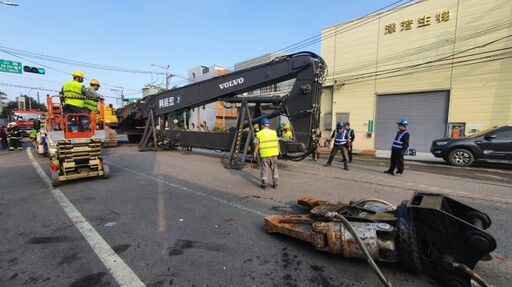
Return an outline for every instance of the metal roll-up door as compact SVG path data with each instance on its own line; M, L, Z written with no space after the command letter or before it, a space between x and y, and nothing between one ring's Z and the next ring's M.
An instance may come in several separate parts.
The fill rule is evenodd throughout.
M397 131L397 123L402 118L407 118L409 122L407 129L411 133L410 146L420 152L429 152L432 140L445 137L447 124L449 101L449 91L438 91L434 92L428 92L401 94L377 95L377 104L375 126L375 150L389 150Z

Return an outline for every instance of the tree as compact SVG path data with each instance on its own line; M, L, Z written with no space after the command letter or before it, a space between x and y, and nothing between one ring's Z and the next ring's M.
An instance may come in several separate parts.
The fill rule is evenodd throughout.
M0 118L7 118L11 113L13 109L17 109L18 107L18 102L16 101L9 101L3 108L1 113ZM28 97L24 96L27 98L27 102L26 107L31 107L32 109L36 109L47 112L47 107L43 104L37 103L32 97Z

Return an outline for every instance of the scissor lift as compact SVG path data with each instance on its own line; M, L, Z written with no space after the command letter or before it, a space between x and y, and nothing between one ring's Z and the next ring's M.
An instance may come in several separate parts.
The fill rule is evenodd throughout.
M50 155L51 159L51 176L53 188L59 186L61 182L81 178L102 176L107 179L110 174L108 165L103 163L102 152L102 136L104 139L103 101L99 102L100 113L81 114L69 113L64 116L61 103L56 100L57 96L48 96L47 99L49 109L44 129L39 132L44 135L45 139L44 147L40 150ZM88 119L89 125L84 127L81 120Z

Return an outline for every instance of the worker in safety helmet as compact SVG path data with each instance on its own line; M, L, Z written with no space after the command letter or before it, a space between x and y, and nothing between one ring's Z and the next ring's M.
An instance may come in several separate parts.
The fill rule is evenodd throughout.
M268 172L271 171L272 177L272 187L277 189L278 185L278 178L277 157L280 153L279 143L276 131L270 129L269 126L270 123L268 118L263 118L260 123L261 125L261 130L257 132L254 140L255 148L253 152L253 157L256 157L259 153L260 161L260 169L261 183L260 187L263 189L267 188L269 184L268 176Z
M19 127L15 122L12 122L8 124L7 132L9 136L10 140L9 141L9 150L12 151L17 149L18 150L22 150L21 142L22 136L21 131Z
M62 87L60 94L62 95L63 103L63 114L68 123L68 131L72 129L70 126L72 125L72 117L66 117L67 114L89 114L89 110L84 107L84 101L86 97L86 89L82 83L84 79L84 74L79 71L74 71L72 74L73 80L66 82ZM78 131L82 131L87 130L90 126L90 118L85 116L77 116L81 122L78 126Z
M347 131L344 127L343 122L339 122L336 124L336 128L333 132L330 139L330 146L332 145L331 153L327 162L324 166L326 167L331 166L332 161L339 150L341 152L343 159L344 169L349 171L348 164L348 144L350 139Z
M278 125L278 129L277 132L278 138L282 138L283 137L283 133L284 125L285 124L281 123Z
M293 133L291 132L289 124L285 124L283 127L282 138L285 139L292 139L293 137Z
M89 85L90 86L86 89L86 93L87 97L84 101L84 108L88 108L89 112L94 112L98 111L98 106L97 102L103 97L97 92L100 87L100 85L99 81L95 79L91 79Z
M404 170L404 155L407 150L409 146L410 133L407 130L408 121L407 118L403 118L397 123L398 127L398 131L395 137L391 147L391 164L388 170L383 172L393 175L402 175ZM397 170L396 174L394 173L395 167Z

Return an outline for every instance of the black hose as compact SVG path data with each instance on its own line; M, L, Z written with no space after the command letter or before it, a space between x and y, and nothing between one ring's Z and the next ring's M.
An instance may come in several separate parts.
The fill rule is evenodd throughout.
M376 264L373 260L366 247L360 238L357 234L354 228L348 220L342 215L336 212L328 212L325 217L331 218L335 218L340 219L350 232L365 255L368 262L379 278L384 285L388 287L392 287L391 282L385 277Z

